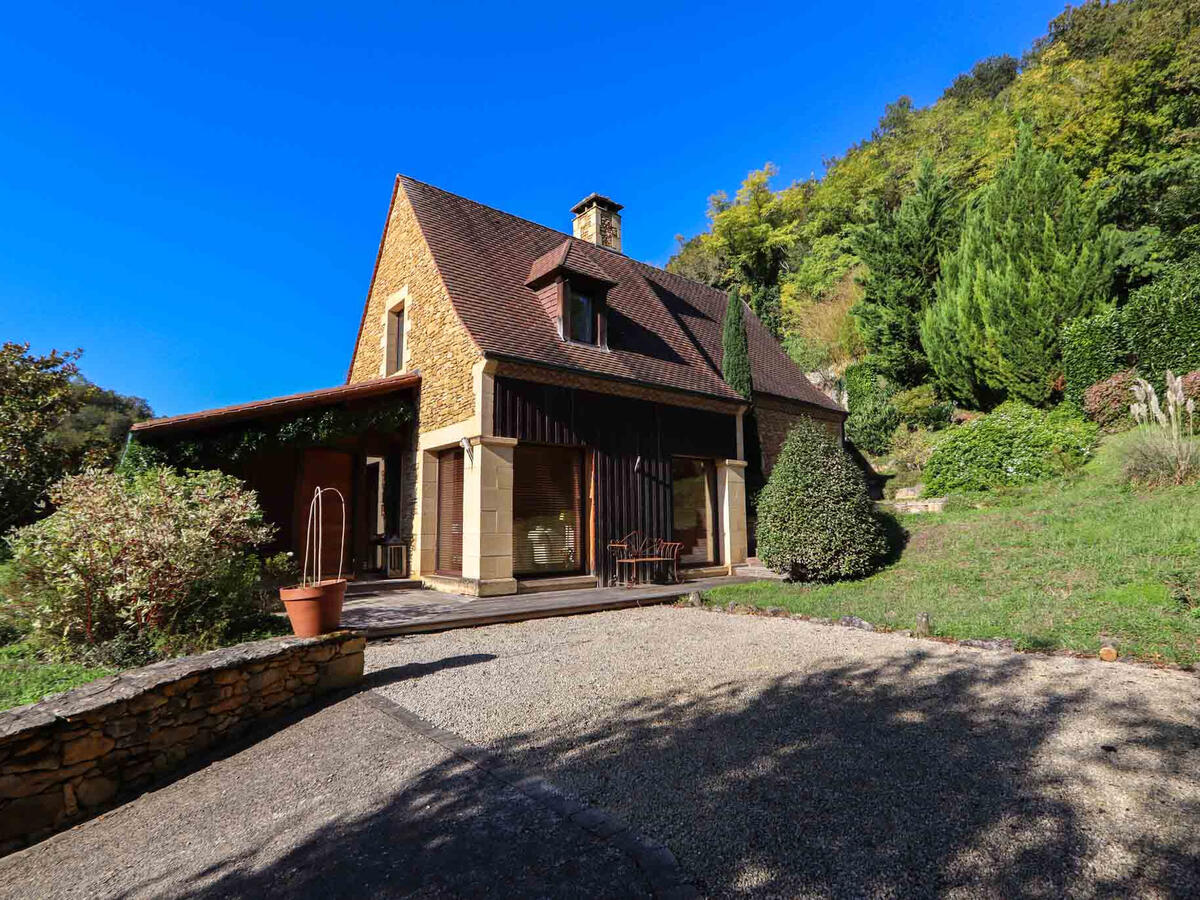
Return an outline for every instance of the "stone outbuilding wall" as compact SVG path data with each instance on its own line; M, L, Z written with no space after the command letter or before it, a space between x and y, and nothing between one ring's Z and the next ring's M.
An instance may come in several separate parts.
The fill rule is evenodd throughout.
M363 674L365 639L348 631L315 638L276 638L168 661L110 676L31 705L0 713L0 855L88 818L161 779L189 759L245 731L251 725L313 702L318 695L360 683Z
M791 429L803 418L813 419L826 428L830 435L839 440L843 437L844 415L821 407L769 396L756 394L754 400L754 408L762 457L763 474L769 475Z

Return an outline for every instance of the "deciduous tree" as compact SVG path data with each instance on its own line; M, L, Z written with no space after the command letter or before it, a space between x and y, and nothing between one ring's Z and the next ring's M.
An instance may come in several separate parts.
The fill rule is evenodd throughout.
M60 424L65 416L78 408L79 398L72 384L78 372L75 362L80 351L61 353L55 350L44 356L31 355L28 343L5 342L0 348L0 535L13 526L32 520L44 504L47 488L62 474L65 452L51 437L52 430Z

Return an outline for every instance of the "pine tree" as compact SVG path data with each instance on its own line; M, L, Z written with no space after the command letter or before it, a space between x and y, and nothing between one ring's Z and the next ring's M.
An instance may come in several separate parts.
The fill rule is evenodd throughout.
M745 398L750 399L752 390L752 379L741 290L735 286L729 293L728 305L724 319L722 341L723 354L722 361L722 371L725 381Z
M957 237L957 213L950 181L937 173L930 158L921 159L914 188L895 211L879 208L876 222L859 230L853 238L852 248L868 269L861 281L865 296L853 309L858 329L880 372L896 385L915 386L925 380L930 367L920 341L920 320L935 298L935 288L940 270L940 259Z
M1054 153L1035 149L1029 128L1022 127L1014 155L969 207L957 249L943 257L935 304L926 311L921 329L922 344L941 385L955 399L985 407L1005 398L1020 399L1035 405L1047 405L1061 378L1060 328L1066 321L1104 309L1111 289L1116 248L1112 233L1100 227L1094 200L1083 192L1080 181Z

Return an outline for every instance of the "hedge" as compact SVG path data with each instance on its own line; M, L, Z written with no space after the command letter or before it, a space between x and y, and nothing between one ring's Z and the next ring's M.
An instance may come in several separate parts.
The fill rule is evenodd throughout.
M1132 366L1161 392L1166 371L1186 372L1200 368L1200 256L1194 256L1168 267L1159 278L1134 292L1124 307L1067 323L1062 330L1063 358L1067 398L1082 405L1085 390L1120 370Z
M1125 367L1129 352L1122 333L1120 311L1115 309L1094 316L1077 319L1067 323L1062 331L1063 367L1066 380L1066 398L1082 406L1086 389Z

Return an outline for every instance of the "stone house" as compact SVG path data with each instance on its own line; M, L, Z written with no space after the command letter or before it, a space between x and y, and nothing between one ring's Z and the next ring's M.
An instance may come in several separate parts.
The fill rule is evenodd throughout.
M747 403L720 375L726 293L631 259L621 252L621 205L594 193L575 206L571 235L513 216L401 175L396 179L345 387L136 425L140 438L171 439L257 417L366 402L385 396L408 398L414 412L411 428L388 436L367 433L240 468L277 522L295 524L314 483L336 484L351 498L351 530L345 562L355 576L402 572L435 588L483 596L607 583L616 575L606 546L631 531L682 542L681 561L690 572L728 572L747 559L746 465L768 472L791 424L801 417L817 418L840 437L846 412L811 385L748 308L745 315L752 368L755 430L747 435ZM298 547L298 523L281 540Z

